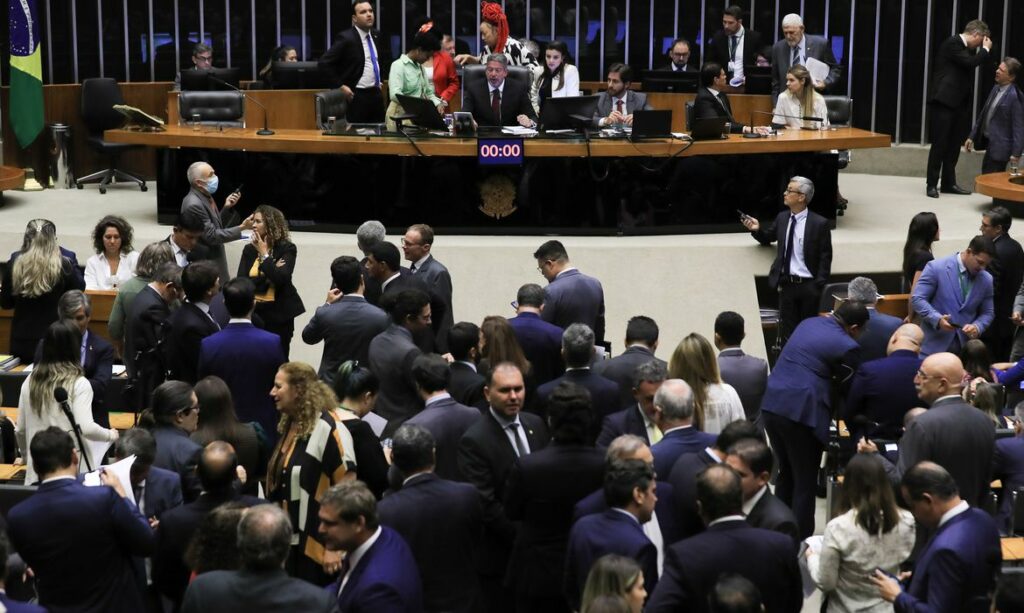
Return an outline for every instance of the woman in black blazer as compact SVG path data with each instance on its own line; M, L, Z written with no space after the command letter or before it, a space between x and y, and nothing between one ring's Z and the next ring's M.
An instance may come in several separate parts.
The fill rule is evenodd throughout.
M260 205L254 213L253 235L250 243L244 247L237 275L250 278L256 286L256 300L255 313L263 320L265 330L279 335L284 355L288 359L290 343L294 330L294 318L305 311L303 303L292 282L298 248L289 239L288 225L281 211L268 205Z

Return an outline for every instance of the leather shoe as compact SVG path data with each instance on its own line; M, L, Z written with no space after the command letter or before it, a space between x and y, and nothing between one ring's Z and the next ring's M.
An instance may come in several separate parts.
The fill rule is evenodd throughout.
M939 198L939 191L934 187L927 187L927 192L926 190L927 197L934 198Z
M970 195L972 192L954 183L951 187L943 187L941 190L942 193L961 195Z

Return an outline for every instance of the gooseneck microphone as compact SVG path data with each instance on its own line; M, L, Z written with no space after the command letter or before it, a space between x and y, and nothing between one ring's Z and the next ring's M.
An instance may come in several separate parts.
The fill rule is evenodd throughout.
M67 418L73 430L78 446L80 454L84 461L89 472L93 470L87 449L85 448L81 430L76 421L69 403L69 395L65 388L57 386L54 390L54 398Z
M791 115L755 110L751 112L750 123L752 126L754 122L754 115L767 115L773 117L780 117L788 119L796 119L804 121L821 123L824 122L824 118L815 116L797 115ZM801 127L801 129L810 130L817 130L818 128ZM761 136L751 136L753 139ZM777 131L773 126L773 132Z
M264 127L256 132L257 135L264 136L274 135L276 133L268 128L268 110L263 104L247 94L242 90L230 83L212 74L208 74L208 78L218 83L226 86L242 95L247 100L252 102L263 110Z

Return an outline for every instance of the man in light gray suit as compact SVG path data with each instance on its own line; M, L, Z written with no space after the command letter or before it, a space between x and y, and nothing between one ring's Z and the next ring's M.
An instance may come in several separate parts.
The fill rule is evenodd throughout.
M331 270L334 287L328 293L325 304L319 307L302 332L303 341L310 345L325 341L318 377L332 386L338 366L349 360L357 360L363 364L368 364L369 347L372 340L389 327L390 319L384 311L368 302L364 297L365 286L361 272L362 267L357 259L351 256L341 256L332 261Z
M450 378L450 367L443 357L432 354L423 354L414 359L412 366L412 374L425 408L405 423L418 425L429 431L435 440L435 472L444 479L465 481L458 468L457 455L459 442L467 429L480 419L481 411L456 402L447 391Z
M614 125L632 126L634 110L652 110L652 107L648 104L646 94L634 91L629 88L632 78L632 70L628 65L621 63L614 63L609 68L607 78L607 89L599 94L597 111L593 119L593 126L598 127L606 127Z
M605 323L605 305L602 285L597 279L583 274L571 264L564 246L560 241L550 240L541 245L533 255L537 262L538 269L549 283L545 290L544 307L540 314L542 319L564 329L575 323L581 323L591 328L595 336L595 343L599 344L604 341Z
M666 367L665 361L656 358L654 354L658 346L659 328L652 318L640 315L632 317L627 323L624 352L611 360L600 361L593 366L594 372L617 383L620 389L619 407L631 407L635 404L634 395L634 374L637 367L653 360Z
M389 421L382 436L389 436L403 423L424 407L412 374L412 363L422 353L413 340L414 335L430 327L431 321L430 297L419 289L399 291L390 303L391 323L387 329L378 335L370 342L368 359L370 368L380 381L380 389L376 405L376 412Z
M735 388L740 397L747 419L753 422L759 418L761 402L765 391L768 375L768 365L765 360L745 354L740 346L745 336L744 321L740 314L730 311L724 311L717 316L714 326L714 342L719 351L718 362L722 380Z
M208 258L216 263L220 271L220 278L225 282L232 278L228 270L223 243L241 239L241 231L253 229L253 215L249 216L236 225L239 215L234 208L241 197L240 191L233 192L226 198L222 208L219 208L213 196L219 187L219 180L212 166L205 162L194 162L188 169L187 174L190 190L183 200L180 213L184 217L193 216L202 221L204 230L199 242L208 249Z
M786 84L786 74L790 67L797 64L806 66L807 58L813 58L826 64L831 68L825 80L814 83L815 89L822 92L830 88L841 77L841 68L836 60L828 40L822 37L805 34L803 21L799 14L792 13L785 16L782 21L783 38L774 44L771 51L773 104Z
M889 341L893 334L903 323L901 319L897 317L877 312L876 306L879 295L875 284L871 279L864 277L857 277L848 284L848 300L859 302L867 308L869 316L869 320L863 332L857 340L861 348L861 357L863 362L886 357L888 353Z
M428 224L414 224L408 228L402 239L402 248L406 260L411 262L409 271L424 281L432 293L441 297L447 306L436 329L434 349L439 353L447 353L447 333L454 324L452 301L452 281L448 269L430 253L434 239L434 230Z

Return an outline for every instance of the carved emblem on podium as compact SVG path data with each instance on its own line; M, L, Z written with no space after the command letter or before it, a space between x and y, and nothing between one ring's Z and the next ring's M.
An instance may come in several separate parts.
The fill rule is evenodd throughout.
M478 210L495 219L501 219L510 215L518 209L514 204L516 195L516 187L509 177L503 174L496 173L489 176L478 184L482 203Z

